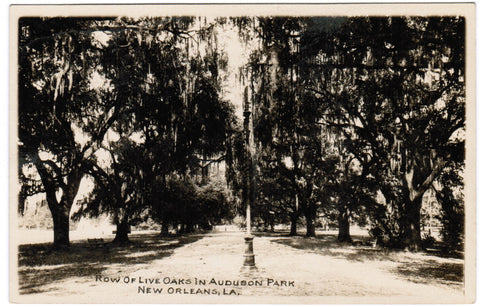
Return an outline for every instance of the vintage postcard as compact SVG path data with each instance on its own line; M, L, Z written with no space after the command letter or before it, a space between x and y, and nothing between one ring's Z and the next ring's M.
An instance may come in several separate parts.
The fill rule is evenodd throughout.
M475 193L475 4L426 4L246 5L12 5L10 12L10 301L17 303L198 303L310 304L345 303L474 303L476 290Z

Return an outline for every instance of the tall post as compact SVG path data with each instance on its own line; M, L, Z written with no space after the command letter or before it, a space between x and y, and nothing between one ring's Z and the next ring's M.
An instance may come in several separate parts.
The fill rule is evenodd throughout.
M246 232L247 236L251 235L251 206L249 198L246 202Z
M248 161L248 173L246 183L246 193L243 194L247 196L244 199L246 207L246 224L245 247L244 260L243 267L249 269L255 269L255 256L253 252L253 237L251 233L251 204L253 196L253 173L252 152L251 147L253 142L250 142L251 135L250 122L250 117L251 113L250 104L248 100L248 86L246 86L244 94L244 105L243 103L244 111L244 121L245 143L245 148L246 154Z

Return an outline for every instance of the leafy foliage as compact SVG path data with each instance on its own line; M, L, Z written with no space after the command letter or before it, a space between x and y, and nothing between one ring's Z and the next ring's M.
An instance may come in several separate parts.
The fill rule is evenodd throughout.
M19 179L22 183L19 211L24 212L23 203L28 196L44 192L53 218L56 245L68 245L68 218L82 178L87 174L97 184L77 216L110 213L117 224L134 224L149 216L167 228L182 225L183 231L191 231L196 227L207 229L216 223L231 219L234 212L243 214L241 200L253 203L252 213L265 228L290 221L293 235L300 215L305 216L308 236L315 236L315 223L318 212L339 223L339 241L349 241L349 223L368 225L377 239L389 245L417 250L421 248L421 213L426 191L435 191L436 200L441 204L444 242L452 249L460 248L463 240L463 169L465 137L465 21L463 17L405 17L303 18L263 16L212 20L190 17L132 18L24 18L19 21ZM246 120L242 131L235 119L233 106L222 95L228 60L218 41L218 30L229 23L235 25L244 43L253 46L247 64L238 71L238 81L243 90ZM210 166L224 162L226 166L226 184L211 181Z

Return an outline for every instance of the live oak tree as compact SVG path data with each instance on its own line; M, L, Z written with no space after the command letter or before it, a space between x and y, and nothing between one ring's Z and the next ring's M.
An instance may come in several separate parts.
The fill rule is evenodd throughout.
M222 160L223 143L232 120L232 108L219 97L219 71L225 61L215 44L213 27L204 24L203 28L191 30L196 18L183 17L179 18L102 19L48 18L28 18L20 20L19 79L19 96L20 180L24 183L20 195L20 212L26 196L45 191L54 222L54 247L68 248L68 225L70 210L85 172L106 184L118 184L124 175L127 182L127 173L118 171L119 163L101 168L97 162L100 148L115 158L115 151L124 145L112 139L136 138L138 154L144 157L143 176L149 184L143 187L143 206L151 205L154 188L165 188L165 177L174 172L185 174L203 169L205 174L210 164ZM132 217L120 213L125 206L119 204L118 225ZM132 196L122 191L117 204ZM199 45L207 42L206 56L202 56ZM24 166L35 165L35 172L24 172ZM99 204L93 202L90 209ZM126 189L133 193L132 186Z
M36 191L45 191L47 200L54 222L54 248L69 248L69 219L70 211L85 172L91 169L97 152L106 134L115 123L121 121L126 122L124 117L132 113L132 104L125 103L128 95L120 92L113 92L109 86L95 84L110 72L102 60L108 46L121 50L125 46L115 45L108 45L108 33L128 32L129 26L110 19L42 18L21 18L20 22L19 61L19 165L34 165L43 187ZM26 193L31 189L22 189L21 201ZM160 29L170 33L175 31L165 28ZM23 180L27 184L33 182L31 177L29 181ZM126 87L127 91L133 89Z
M224 185L223 180L211 180L207 183L197 182L190 177L171 176L168 181L167 189L163 194L162 200L166 209L168 210L168 223L173 225L177 233L190 233L196 230L211 230L215 224L228 221L233 218L232 198L228 196L228 191Z
M255 183L256 205L252 209L252 215L258 227L263 225L263 229L267 231L274 231L274 226L277 224L291 223L290 232L291 235L297 235L297 231L296 224L299 213L298 202L295 201L295 196L294 187L292 184L292 173L290 169L285 166L285 163L275 150L267 147L258 153L257 165L258 165Z
M336 82L336 87L317 86L311 89L321 97L333 100L337 116L330 124L340 126L357 149L356 155L363 168L363 172L373 177L388 206L397 212L396 222L398 226L398 232L395 236L398 244L413 250L421 249L420 220L420 211L424 194L447 166L463 159L464 142L461 135L464 128L464 19L458 17L448 18L353 18L348 20L342 29L332 37L333 45L324 45L316 56L321 59L319 66L328 69L329 73L324 75L330 84Z
M142 159L143 171L145 183L142 188L144 208L153 218L162 224L162 234L168 234L168 225L183 224L186 231L192 231L192 226L199 223L196 219L202 219L195 205L195 178L200 171L202 184L206 184L208 180L208 170L212 163L219 163L224 159L225 141L231 125L234 121L232 107L220 98L220 70L224 68L226 59L216 44L216 21L204 22L200 18L184 17L180 18L143 18L135 20L124 18L116 21L124 31L112 34L112 38L104 55L105 74L118 98L123 100L131 112L111 129L120 136L135 135L138 139L138 157Z
M44 192L53 218L55 248L67 248L70 211L85 173L99 185L115 190L118 200L109 210L117 219L118 225L132 223L137 213L145 210L165 226L178 222L192 227L205 210L177 202L170 196L184 193L187 199L206 198L196 190L208 187L210 165L226 160L229 187L244 199L256 200L259 208L253 208L270 224L275 222L272 216L291 220L291 234L296 234L296 222L301 213L306 217L308 237L315 235L315 221L318 210L338 220L340 226L339 241L349 241L348 226L352 218L364 222L367 214L372 228L381 228L392 244L418 251L421 247L421 211L424 193L431 188L443 207L445 240L457 246L462 239L463 204L461 200L465 129L465 23L462 17L281 18L261 17L232 19L244 40L258 43L250 56L249 63L239 71L246 103L251 103L253 151L245 151L246 139L234 121L232 105L222 99L222 80L227 61L218 43L217 31L226 21L186 17L128 19L88 18L21 18L19 27L19 179L22 184L19 196L19 212L28 196ZM112 158L110 165L100 165L99 158L102 152ZM107 208L99 202L92 201L89 210ZM124 162L135 155L138 159L131 169ZM263 177L255 183L251 178L256 173ZM126 209L135 197L135 210ZM98 186L93 195L102 196Z
M245 70L248 81L247 92L251 97L245 98L252 103L255 143L258 152L272 152L271 156L276 157L275 165L279 176L285 176L292 188L293 195L281 194L285 199L289 198L292 203L288 210L293 209L290 215L292 224L291 233L296 234L296 222L301 212L305 215L307 226L307 236L315 236L315 222L318 207L329 199L321 192L327 185L327 174L331 168L332 160L327 150L329 146L321 127L316 124L321 117L328 103L318 104L318 100L312 100L309 93L304 90L305 80L303 70L306 70L302 56L303 34L309 18L278 18L263 17L259 18L235 20L240 27L249 27L251 31L239 31L248 38L251 32L259 38L259 48L251 53L250 61ZM258 166L262 168L262 162L268 161L259 161ZM285 161L289 161L289 166L285 165ZM269 158L265 156L259 158Z
M350 212L360 205L361 210L369 212L372 220L381 227L392 243L414 250L421 249L420 222L420 210L424 193L445 170L453 167L463 160L464 134L464 19L460 17L428 18L245 18L235 20L245 38L258 37L260 48L252 53L247 72L252 94L250 99L254 105L255 136L259 150L277 151L280 157L291 159L297 192L303 212L307 219L307 234L312 235L312 216L323 198L324 208L330 201L347 204ZM353 160L359 166L356 174L337 167L337 177L336 184L338 192L333 189L329 195L318 192L330 182L314 182L319 178L327 178L321 174L327 160L320 153L329 146L325 146L326 133L318 125L339 130L332 135L337 145L341 144L348 152L335 155ZM307 157L316 150L317 154Z
M101 91L95 91L91 83L91 78L98 64L98 56L101 50L92 33L90 19L36 18L20 18L19 23L19 49L18 53L19 69L19 165L33 165L36 170L36 175L26 175L35 181L40 181L42 186L37 192L45 192L48 205L52 215L54 227L54 249L64 249L69 247L69 223L70 211L89 161L97 150L106 132L119 115L121 108L107 96L102 95ZM32 182L22 181L27 184Z
M128 243L128 229L140 220L140 216L147 213L152 201L155 176L159 176L158 171L170 172L173 166L167 164L173 161L157 155L159 148L162 154L175 146L167 145L158 138L152 140L153 136L161 135L162 129L154 119L160 112L164 111L162 124L168 123L181 112L179 81L183 71L178 55L181 51L176 45L178 41L182 41L181 35L186 35L191 20L187 18L145 18L135 19L122 18L102 25L102 34L107 37L102 55L102 69L110 94L124 106L121 120L112 125L109 138L105 141L104 152L111 157L109 166L95 168L91 173L98 185L112 185L116 201L108 201L108 195L99 189L94 190L84 212L110 213L117 228L115 242L121 244Z
M350 223L356 221L365 224L363 208L370 203L367 183L369 180L361 165L365 149L352 140L351 131L346 127L345 122L349 123L349 114L340 108L346 92L353 96L357 89L356 84L351 81L354 71L342 61L342 52L334 52L342 25L346 22L346 18L305 18L303 25L300 47L299 77L305 99L311 105L309 112L313 113L310 109L316 109L317 117L309 124L317 127L317 133L321 142L317 142L317 147L322 148L324 159L322 167L324 171L322 175L313 177L317 187L316 198L321 204L320 209L324 216L331 220L336 220L338 227L338 234L337 241L342 242L352 242L349 231ZM348 48L347 42L341 41L344 45Z
M230 103L222 99L220 92L222 70L225 69L226 59L218 44L215 21L205 23L200 19L191 18L185 31L190 34L169 45L172 49L168 57L154 65L150 64L149 71L152 80L145 95L146 107L141 107L141 129L145 139L144 145L152 161L152 169L148 171L151 177L151 196L152 213L162 224L162 233L167 234L168 225L174 223L175 205L164 200L169 192L169 182L180 175L186 182L200 174L202 184L208 184L208 170L214 163L220 163L225 159L226 141L234 123L233 108ZM154 57L148 63L158 61L168 53L157 53L149 51L145 53L147 57Z
M463 189L463 181L462 174L464 170L464 166L462 162L453 164L445 169L437 180L433 187L437 199L441 206L441 211L440 216L436 217L442 221L442 228L441 232L445 246L445 251L450 252L462 251L464 243L465 219L465 209Z
M94 179L95 185L93 189L82 201L82 205L73 217L78 219L83 216L92 217L97 217L103 214L108 214L116 226L116 233L113 243L123 245L129 243L128 233L130 232L130 227L140 222L146 217L145 215L147 206L145 189L147 182L145 177L144 160L142 156L142 148L134 141L128 139L128 137L123 137L102 151L107 156L103 159L108 160L109 165L101 167L97 161L87 173L90 177Z
M375 98L371 95L366 99L383 104L385 116L380 120L376 118L372 120L377 132L377 143L373 142L375 149L387 149L383 157L383 169L390 169L386 173L397 180L397 186L401 193L399 208L400 214L400 244L412 250L421 250L420 213L424 193L448 166L454 167L455 162L464 160L464 138L459 134L465 128L464 49L464 20L460 18L434 18L420 19L395 19L390 21L390 31L385 31L387 36L384 42L384 48L372 47L372 51L382 55L373 57L388 66L389 57L395 63L402 63L391 76L376 78L376 88L379 93ZM395 115L389 116L387 110L392 110ZM395 85L398 91L390 90ZM382 125L388 121L390 125ZM383 146L378 143L389 144ZM372 84L367 81L368 87ZM403 35L394 34L399 32Z

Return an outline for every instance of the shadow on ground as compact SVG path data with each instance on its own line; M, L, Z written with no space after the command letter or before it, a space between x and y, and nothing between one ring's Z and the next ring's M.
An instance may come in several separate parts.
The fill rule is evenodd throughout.
M419 283L425 283L434 278L444 284L453 285L463 284L464 279L463 276L464 267L463 263L439 263L436 261L428 261L425 263L406 263L397 267L397 272L411 281Z
M109 244L102 246L90 246L85 240L77 243L72 243L69 251L61 252L53 251L50 244L36 244L20 245L19 250L19 289L21 294L39 293L46 291L45 286L60 282L64 279L74 277L90 277L99 274L109 266L116 264L125 265L145 264L161 258L170 256L176 248L199 240L204 236L199 234L174 237L161 237L157 234L143 234L129 236L133 244L126 246L116 246Z
M336 258L349 260L350 261L359 262L379 260L392 260L391 257L393 252L384 248L378 248L366 246L360 246L356 247L349 243L340 243L336 241L337 237L336 235L325 234L321 234L313 238L307 238L299 236L291 237L282 237L271 241L273 242L289 246L298 249L318 253ZM353 241L361 241L365 239L364 237L358 237L352 236Z
M307 238L298 236L294 237L278 237L278 239L272 239L273 242L309 252L311 252L333 257L339 259L344 259L353 262L375 262L379 264L382 262L394 262L393 269L389 270L397 276L413 282L422 283L438 283L458 287L463 287L464 273L464 264L462 260L455 258L439 257L436 253L432 252L411 253L402 251L379 247L363 246L353 246L348 243L337 243L335 235L321 234L314 238ZM352 236L353 241L361 241L366 238ZM267 233L266 236L274 236ZM261 236L264 234L257 234Z

